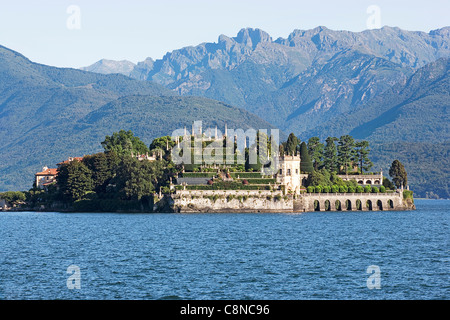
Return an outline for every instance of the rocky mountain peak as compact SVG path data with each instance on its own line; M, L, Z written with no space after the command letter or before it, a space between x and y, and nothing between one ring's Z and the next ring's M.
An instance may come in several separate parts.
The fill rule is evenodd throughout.
M260 29L256 28L257 29L250 28L246 28L240 30L236 37L232 38L237 42L253 48L255 48L259 43L266 42L272 42L272 39L270 35L264 31Z

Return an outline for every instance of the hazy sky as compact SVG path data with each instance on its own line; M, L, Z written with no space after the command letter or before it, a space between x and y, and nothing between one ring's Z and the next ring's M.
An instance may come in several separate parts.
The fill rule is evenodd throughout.
M320 25L336 30L362 31L368 28L367 22L374 14L366 12L369 7L375 5L379 10L379 22L383 25L396 26L407 30L428 31L450 25L450 0L348 0L342 1L320 0L301 1L287 0L208 0L193 0L189 1L173 0L157 1L129 0L125 1L109 0L41 0L0 0L0 44L23 54L33 61L49 65L65 67L76 67L87 66L103 58L118 60L126 59L135 63L148 57L161 58L166 52L186 46L207 42L216 42L219 35L235 36L240 29L246 27L260 28L269 33L273 38L286 37L295 29L310 29Z

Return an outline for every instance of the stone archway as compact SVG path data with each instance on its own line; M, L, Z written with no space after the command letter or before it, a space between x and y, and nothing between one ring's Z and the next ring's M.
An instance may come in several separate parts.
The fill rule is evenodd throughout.
M315 200L314 203L314 211L320 211L320 202L317 200Z
M356 202L356 209L358 210L362 210L362 204L361 200L357 199Z
M383 209L382 201L381 200L377 200L377 206L378 210L382 211Z
M366 184L371 185L372 183L372 181L370 180L366 180Z
M326 200L324 203L324 207L325 211L331 211L331 204L329 200Z
M393 200L389 199L387 202L387 208L392 209L394 209L394 204Z
M352 209L352 204L351 200L347 199L345 203L345 206L347 211L351 211Z
M337 211L342 211L342 206L341 201L337 200L335 202L335 207Z
M372 200L371 202L371 200L367 200L366 202L366 206L368 210L373 210Z

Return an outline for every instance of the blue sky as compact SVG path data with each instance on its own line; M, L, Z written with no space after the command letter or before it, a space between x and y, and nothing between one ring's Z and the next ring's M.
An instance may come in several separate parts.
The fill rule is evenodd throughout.
M83 0L53 0L31 1L20 0L8 1L2 0L0 7L0 44L24 54L33 61L50 65L64 67L79 67L89 65L103 58L118 60L126 59L136 63L148 57L161 58L166 52L186 46L207 42L216 42L220 34L235 36L242 27L262 28L274 38L286 37L295 29L310 29L320 25L336 30L361 31L367 29L368 7L375 4L380 10L380 25L397 26L405 30L428 31L450 25L450 0L444 0L389 0L301 1L287 0L229 0L225 1L211 0L193 0L187 1L175 0L155 1L129 0L125 1ZM67 9L74 5L79 9L79 13Z

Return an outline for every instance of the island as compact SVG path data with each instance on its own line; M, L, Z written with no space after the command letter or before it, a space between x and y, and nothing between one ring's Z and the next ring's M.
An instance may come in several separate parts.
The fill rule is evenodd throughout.
M251 212L296 213L315 211L354 211L415 210L413 192L408 188L406 169L397 159L393 161L389 171L390 180L381 172L371 172L373 165L369 157L370 150L368 141L355 141L352 136L329 137L323 142L316 136L303 142L291 132L286 141L280 142L276 135L268 134L266 130L228 130L226 126L223 134L216 128L204 130L193 125L192 131L178 130L171 135L155 138L148 146L131 131L122 130L104 138L102 152L81 156L70 155L53 168L45 167L35 174L32 188L26 192L12 191L0 193L0 203L2 210L81 212L111 212L220 213Z

